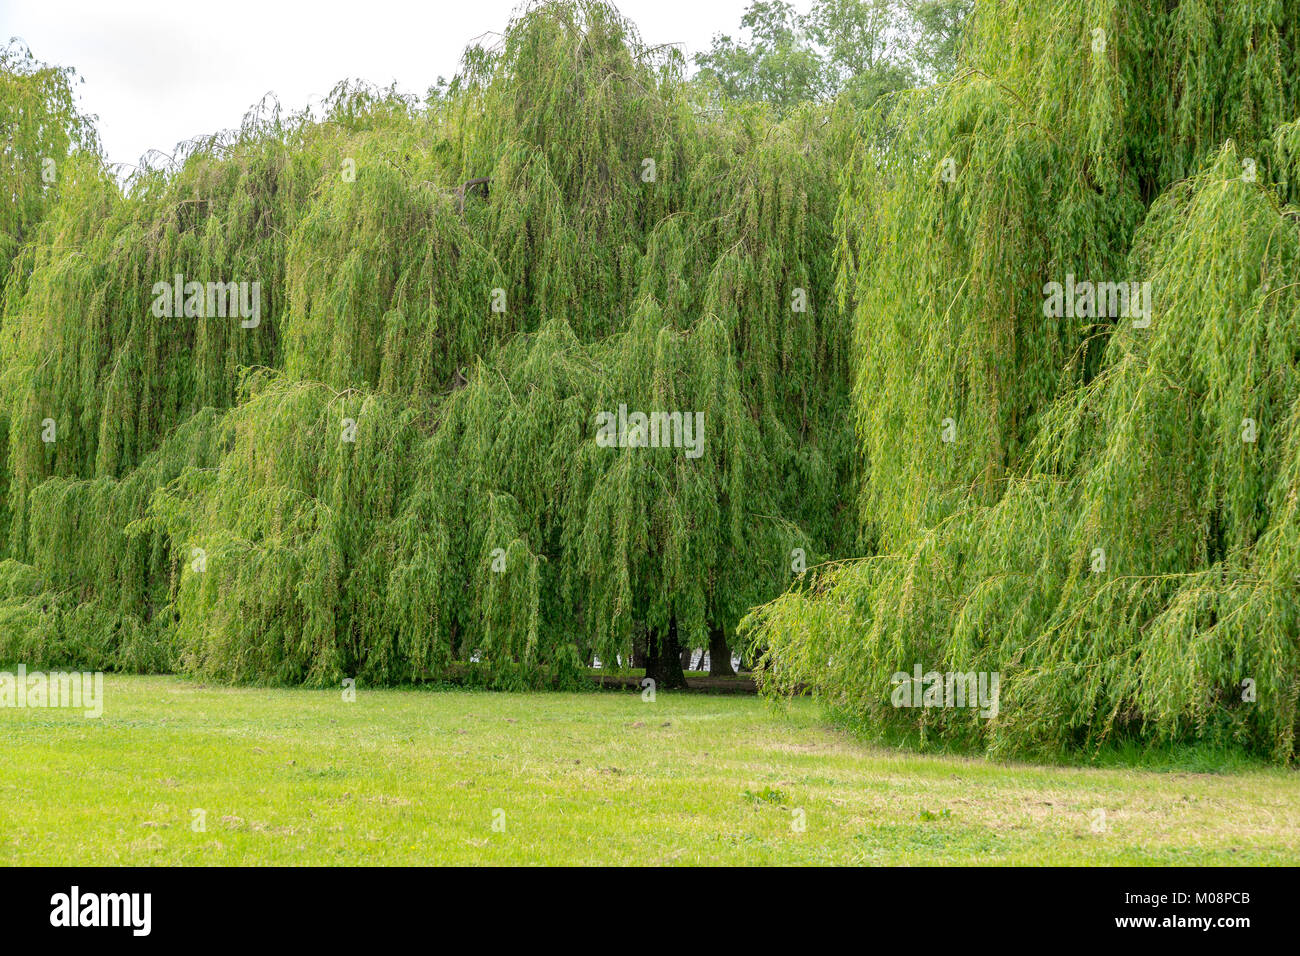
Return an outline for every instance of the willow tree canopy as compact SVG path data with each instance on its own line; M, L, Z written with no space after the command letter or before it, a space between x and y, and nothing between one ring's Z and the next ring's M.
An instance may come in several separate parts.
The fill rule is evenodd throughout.
M602 3L554 3L521 13L496 47L468 50L460 77L428 102L352 85L337 87L319 118L262 104L239 130L187 144L176 159L140 169L123 187L89 154L18 252L3 308L4 348L0 416L7 429L4 563L0 563L0 652L36 663L181 669L223 680L331 683L348 674L377 682L434 679L462 669L503 687L567 682L596 656L608 662L675 638L697 647L789 584L793 548L813 559L841 553L853 530L841 517L852 453L848 408L848 322L833 304L832 235L841 126L812 107L779 120L761 109L697 110L676 50L646 48L628 23ZM600 415L622 408L703 426L660 447L598 442ZM261 290L256 322L204 308L231 283L244 294Z
M1300 686L1300 588L1297 511L1300 468L1300 173L1296 155L1300 103L1300 4L1288 2L1110 0L1080 4L979 3L961 73L952 83L899 97L865 126L839 213L840 289L854 317L856 423L865 482L859 510L875 556L822 569L802 587L755 612L748 625L770 649L765 679L775 691L809 685L853 723L981 743L996 751L1094 746L1116 738L1196 739L1258 747L1283 760L1294 756ZM925 672L1000 673L1001 709L992 720L961 708L912 709L893 706L893 686L919 664ZM1151 309L1081 307L1061 313L1050 300L1065 284L1096 293L1102 283L1149 291Z

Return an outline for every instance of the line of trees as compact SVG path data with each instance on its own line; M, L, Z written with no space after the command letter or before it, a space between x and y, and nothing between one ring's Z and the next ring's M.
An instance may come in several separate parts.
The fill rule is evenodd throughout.
M1111 0L1087 4L817 1L803 17L781 2L754 3L738 40L719 36L692 74L678 50L644 46L629 23L599 2L544 3L519 15L498 45L467 50L462 72L423 101L351 85L336 89L322 122L266 104L235 133L198 142L119 186L72 106L67 75L10 52L1 79L25 101L0 173L18 204L0 224L9 267L0 317L0 432L4 433L0 655L40 663L162 669L240 681L426 680L464 669L499 687L571 684L591 661L636 661L666 685L680 684L688 649L761 654L760 683L771 693L813 692L852 725L1012 752L1090 750L1116 740L1199 740L1294 759L1300 676L1300 0ZM260 323L151 315L153 283L179 275L198 282L257 280L267 292ZM896 708L896 679L916 671L998 674L997 708ZM598 421L700 414L700 454L638 434L601 442ZM1139 289L1138 312L1094 293Z

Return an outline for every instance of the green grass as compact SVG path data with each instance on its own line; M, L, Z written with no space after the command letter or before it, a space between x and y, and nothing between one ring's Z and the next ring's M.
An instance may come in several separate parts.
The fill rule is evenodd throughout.
M356 703L344 703L338 691L207 687L179 679L107 676L104 717L91 721L69 710L0 709L0 864L696 864L1174 864L1294 863L1300 856L1300 774L1261 766L1220 774L1010 764L948 755L922 755L865 744L824 724L817 706L804 700L778 708L749 697L660 694L648 704L637 693L501 694L455 690L358 690ZM206 832L191 829L194 809L206 810ZM1106 832L1091 829L1097 809L1105 809ZM504 831L492 830L496 809L504 811Z

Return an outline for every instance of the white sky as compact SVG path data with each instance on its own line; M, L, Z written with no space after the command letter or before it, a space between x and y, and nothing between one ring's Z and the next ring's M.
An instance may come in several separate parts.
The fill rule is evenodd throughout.
M84 82L77 88L82 110L94 115L108 161L132 163L152 147L171 153L177 143L207 133L238 126L245 112L268 92L274 92L287 110L315 104L342 78L360 78L385 87L395 80L402 91L423 95L441 74L449 79L457 70L463 48L483 33L502 31L520 0L303 0L0 0L0 44L15 36L25 41L39 61L75 68ZM615 5L636 24L648 43L681 42L690 55L708 48L715 32L738 35L740 19L750 0L615 0ZM810 4L805 0L794 5L803 12Z

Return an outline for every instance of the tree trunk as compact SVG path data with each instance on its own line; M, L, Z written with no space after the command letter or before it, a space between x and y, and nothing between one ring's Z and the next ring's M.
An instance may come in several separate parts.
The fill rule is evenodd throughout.
M690 671L694 652L692 648L682 648L680 656L681 666L684 671Z
M667 633L661 638L650 636L647 641L645 671L647 677L655 681L657 689L684 689L688 687L681 664L681 652L676 619L672 618Z
M710 664L709 673L711 677L727 677L736 676L731 664L731 651L728 645L725 629L720 628L711 628L709 632L709 646Z

